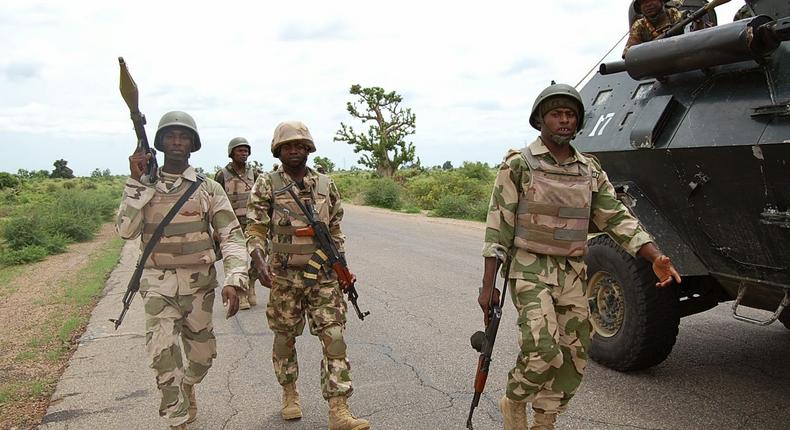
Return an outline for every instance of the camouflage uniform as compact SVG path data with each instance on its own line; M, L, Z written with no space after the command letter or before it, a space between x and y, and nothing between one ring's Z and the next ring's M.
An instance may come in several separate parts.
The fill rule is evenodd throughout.
M215 175L215 181L219 183L224 189L230 201L231 205L243 231L249 222L246 216L247 210L247 204L251 190L258 176L258 172L248 163L243 176L236 172L232 162L229 163ZM257 273L251 265L248 269L249 284L247 288L247 293L254 298L255 281L257 278ZM257 303L249 303L254 305Z
M509 256L510 271L501 275L509 277L511 298L518 312L519 340L520 352L515 366L509 374L506 395L510 400L531 402L534 410L546 414L556 414L566 409L581 381L586 364L591 332L586 297L587 274L583 257L587 223L586 217L581 227L572 217L564 224L541 228L540 204L523 205L523 200L534 198L535 188L532 172L525 156L520 151L512 150L507 153L496 178L486 222L484 257L495 257L499 251ZM619 243L631 254L635 254L642 245L653 240L615 195L615 191L597 160L573 149L573 155L561 163L557 162L539 138L524 150L531 153L533 158L558 171L589 173L589 192L578 193L587 209L589 220ZM574 246L563 251L561 242L553 243L551 237L542 239L543 244L533 244L524 238L540 237L545 228L579 233ZM560 180L543 195L546 199L569 192L569 187ZM541 248L542 252L529 251Z
M169 225L145 266L140 283L146 317L146 347L161 393L160 415L167 417L169 426L178 426L187 422L190 403L182 385L193 385L202 381L216 356L216 344L212 322L212 312L217 282L214 264L216 257L211 230L220 238L226 277L224 283L242 290L247 283L244 237L222 186L207 178L182 207ZM149 241L155 228L177 200L197 178L195 170L189 166L181 175L169 174L160 169L158 182L152 187L130 178L126 183L116 225L119 235L125 239L133 239L142 235L142 248Z
M733 21L736 21L753 17L754 15L750 6L748 5L743 5L736 13L734 16Z
M281 166L274 171L262 174L255 184L249 201L247 215L250 221L247 231L249 237L247 245L249 251L259 248L267 254L274 276L267 309L268 325L275 334L272 353L273 366L278 382L284 386L297 380L299 371L295 345L296 337L302 334L307 316L310 332L321 339L324 357L321 363L322 393L325 399L352 394L350 365L346 355L346 345L343 338L347 306L333 270L322 268L316 281L306 280L303 273L316 247L312 237L293 237L293 229L306 225L305 219L288 193L273 194L273 189L293 182ZM301 187L297 188L300 198L312 201L320 220L326 222L337 247L342 252L345 238L340 229L343 213L339 191L330 178L308 168ZM271 237L271 246L267 247L267 237Z
M666 7L664 10L665 13L660 15L658 22L652 22L647 18L643 16L634 21L630 29L629 36L626 42L622 56L625 57L627 50L632 46L653 40L665 32L671 27L682 20L683 16L681 12L677 9L672 7Z

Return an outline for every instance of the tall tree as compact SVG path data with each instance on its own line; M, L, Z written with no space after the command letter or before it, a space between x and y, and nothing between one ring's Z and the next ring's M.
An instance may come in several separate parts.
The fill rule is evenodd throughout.
M328 157L315 156L313 161L316 166L322 166L326 173L330 173L334 171L335 165Z
M386 92L382 87L364 87L357 84L351 86L350 94L357 96L356 102L347 102L347 111L353 118L361 120L363 125L369 125L366 133L357 133L351 126L341 123L341 128L336 134L333 141L341 141L353 145L355 153L364 152L358 162L363 165L374 169L383 176L391 177L400 166L415 160L415 149L413 143L404 141L406 137L414 133L416 116L410 109L401 107L402 97L394 91Z
M67 161L64 159L58 159L53 164L55 168L52 172L50 176L52 178L60 178L69 179L74 178L73 170L67 167Z

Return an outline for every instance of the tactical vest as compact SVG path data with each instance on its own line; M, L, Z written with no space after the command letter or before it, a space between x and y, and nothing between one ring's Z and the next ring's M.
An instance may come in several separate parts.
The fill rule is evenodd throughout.
M593 190L597 191L597 184L593 177L593 172L590 166L579 162L564 166L556 166L534 156L527 147L520 151L530 170L529 184L525 187L519 199L514 246L534 253L558 256L581 256L585 253Z
M227 166L222 169L224 182L224 187L234 211L241 225L244 226L247 224L247 203L253 186L255 181L253 169L248 166L246 170L245 175L241 177L231 170Z
M275 171L268 174L270 178L273 195L272 202L271 224L272 245L271 250L273 267L288 268L286 267L302 268L306 266L312 255L317 249L317 244L313 237L298 237L294 235L295 230L302 227L308 226L308 222L301 210L288 192L276 192L286 185L280 172ZM322 221L329 224L329 188L330 178L326 175L318 173L315 189L300 190L297 186L294 189L302 200L309 202L313 209L315 219Z
M165 227L163 235L159 242L154 248L149 258L145 263L145 267L164 269L195 265L211 264L217 260L212 239L209 233L208 206L201 203L202 185L184 204L169 224ZM167 193L156 192L151 200L143 209L143 218L142 247L148 242L159 223L173 206L179 198L189 187L189 181L183 181L177 192Z

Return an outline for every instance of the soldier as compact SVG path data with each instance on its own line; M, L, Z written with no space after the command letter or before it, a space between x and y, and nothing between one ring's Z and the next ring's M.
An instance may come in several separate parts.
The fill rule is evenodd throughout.
M683 14L676 8L665 5L670 0L633 0L633 7L636 14L642 16L634 21L630 29L629 35L622 56L625 57L627 51L631 46L650 41L656 39L684 18ZM692 26L691 30L694 31L713 25L707 21L695 21Z
M206 178L165 228L165 233L146 262L140 283L140 292L143 298L146 320L146 347L161 395L159 414L166 418L171 429L187 429L187 423L196 420L197 408L194 386L202 381L216 356L216 340L213 332L212 311L218 277L213 263L217 260L211 230L219 236L225 274L221 300L228 306L226 318L233 316L238 310L238 294L247 284L247 260L243 235L230 203L220 185ZM151 187L140 182L149 155L138 151L130 157L131 178L126 183L115 228L123 239L133 239L142 235L142 247L150 240L153 232L175 203L198 178L196 171L188 162L191 153L200 149L201 143L194 119L185 112L168 112L160 119L153 146L164 153L164 164L159 171L159 180Z
M497 175L487 217L484 250L484 277L477 302L487 316L488 300L493 291L494 302L499 303L499 291L493 288L496 266L496 255L507 255L509 271L501 271L509 280L511 297L518 313L519 341L520 350L515 367L509 372L505 395L499 402L506 430L527 428L526 404L531 402L535 417L534 430L553 429L557 414L565 410L581 381L587 358L591 327L585 294L586 284L586 269L583 257L590 220L607 233L629 252L650 261L662 287L680 279L670 260L657 249L650 236L615 196L615 191L597 160L576 150L570 143L583 122L584 109L581 97L574 88L563 84L552 84L537 96L530 117L530 124L541 132L539 137L524 149L508 151Z
M308 154L316 150L313 139L306 126L298 121L282 122L275 128L271 149L273 155L281 161L281 166L272 172L261 174L253 188L248 207L249 218L247 247L260 274L261 283L271 289L266 313L269 326L274 333L272 360L277 379L283 390L281 415L286 420L301 418L302 414L296 383L299 372L295 343L297 337L303 332L306 315L309 322L310 333L320 338L323 351L321 366L322 395L329 402L329 430L364 430L370 427L368 421L352 416L346 400L352 393L352 381L343 333L345 327L347 306L333 269L324 266L316 281L303 277L308 262L317 250L317 245L313 238L295 236L295 229L306 226L306 220L289 193L277 191L295 183L297 194L314 209L317 218L326 223L339 251L343 252L344 235L339 228L343 213L339 191L329 176L320 174L306 166ZM266 247L267 238L271 238L271 249Z
M219 171L215 176L215 180L224 187L239 222L244 231L248 222L246 215L247 211L247 203L252 187L257 179L258 171L247 163L247 159L251 153L251 146L245 138L237 137L230 140L228 147L228 156L232 161ZM257 304L257 300L254 283L257 276L251 267L248 273L250 282L246 293L239 293L240 309L245 310Z

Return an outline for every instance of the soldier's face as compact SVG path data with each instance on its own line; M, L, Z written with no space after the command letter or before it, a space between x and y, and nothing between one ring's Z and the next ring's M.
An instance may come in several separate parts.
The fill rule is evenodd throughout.
M247 146L234 147L231 153L231 157L233 162L241 164L246 163L248 156L249 158L250 150Z
M541 127L541 136L548 137L554 135L563 137L572 138L576 132L578 120L575 110L560 107L552 110L544 115Z
M181 160L189 158L194 144L194 137L192 132L187 129L179 127L174 127L165 131L162 137L162 143L165 154L168 158Z
M280 151L279 158L283 165L292 168L298 168L306 165L308 151L309 151L306 145L300 142L288 142L280 146Z
M662 0L642 0L640 4L641 10L644 15L649 18L654 18L660 13L663 8L663 4Z

